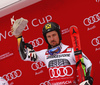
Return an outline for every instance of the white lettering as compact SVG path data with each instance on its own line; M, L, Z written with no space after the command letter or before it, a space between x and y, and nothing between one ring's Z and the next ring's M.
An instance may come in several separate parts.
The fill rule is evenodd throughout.
M10 30L8 33L9 38L10 37L12 37L13 36Z
M57 82L51 84L53 85L63 85L72 84L72 81L61 81L63 82Z
M0 40L1 42L1 38L2 36L5 40L6 38L6 32L5 30L5 35L4 35L0 33Z
M35 21L38 19L36 18L32 20L32 25L35 27L39 26L39 24L34 24L34 20Z
M69 32L70 30L67 28L62 30L62 34L65 34Z
M43 73L43 70L42 70L38 72L35 72L35 75L39 75L39 74Z
M7 52L7 53L0 55L0 60L4 59L13 55L14 53Z
M44 18L42 18L43 22L40 21L40 19L39 19L39 23L42 24L46 23L45 22Z
M52 16L50 15L45 16L44 18L40 19L34 18L31 23L32 23L32 26L36 27L40 25L41 24L47 23L48 22L52 20ZM1 38L6 39L8 37L6 36L11 37L13 36L11 32L11 31L6 32L8 31L4 31L4 34L0 33L0 41L3 39ZM24 30L25 31L29 30L29 28L27 24L26 27Z
M32 25L35 27L40 26L38 25L43 24L52 20L52 16L51 15L47 15L45 18L39 19L36 18L32 20Z
M50 15L49 15L45 17L47 22L51 21L52 20L52 16Z
M8 31L8 34L7 31L5 31L5 34L0 33L0 41L2 41L2 38L5 39L8 37L6 36L12 37L14 35L10 32L12 31ZM25 31L29 30L28 24L24 30Z
M90 28L87 28L87 31L97 28L96 27L95 25Z
M95 51L96 51L100 50L100 48L96 48Z

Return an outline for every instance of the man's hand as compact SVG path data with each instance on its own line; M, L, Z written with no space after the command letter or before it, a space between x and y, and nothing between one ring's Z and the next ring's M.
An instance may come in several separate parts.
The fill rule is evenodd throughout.
M20 35L13 35L17 38L19 37L22 36L22 33L18 34ZM14 29L11 27L11 33L13 34Z
M87 80L84 81L78 85L90 85L89 81Z

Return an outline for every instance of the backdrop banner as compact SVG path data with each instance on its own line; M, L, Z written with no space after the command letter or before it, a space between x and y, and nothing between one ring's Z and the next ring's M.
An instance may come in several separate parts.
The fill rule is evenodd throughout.
M62 38L62 43L63 43L70 46L71 47L72 46L71 39L69 31L70 26L74 25L78 27L79 31L81 44L82 50L91 61L93 66L93 73L94 81L93 85L95 85L99 84L99 79L98 79L100 75L99 73L100 71L100 45L100 0L43 0L33 5L31 5L22 9L0 18L0 76L4 78L8 81L9 85L49 85L50 83L49 78L49 74L44 62L32 62L26 61L26 62L22 60L19 54L17 42L17 40L11 33L11 19L14 15L15 19L18 19L22 17L28 20L28 23L24 31L23 32L24 41L32 44L35 51L37 51L48 48L47 47L47 44L44 39L42 33L42 29L45 24L52 21L57 23L59 24L61 28Z

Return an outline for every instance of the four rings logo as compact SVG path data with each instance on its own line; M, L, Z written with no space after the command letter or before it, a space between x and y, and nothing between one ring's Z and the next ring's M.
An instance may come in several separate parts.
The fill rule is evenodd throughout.
M51 85L50 81L45 81L45 82L38 84L41 85Z
M42 68L43 67L45 67L45 65L41 60L40 62L36 62L32 63L31 68L35 71Z
M10 81L19 77L21 77L22 73L21 70L17 69L18 70L13 71L10 73L4 74L2 77L8 81Z
M34 39L34 40L29 42L31 45L32 43L33 48L36 47L37 47L43 44L44 42L44 40L43 39L39 37L40 38Z
M87 18L85 18L83 22L85 26L88 26L95 23L100 21L100 11L98 14L94 14L94 15Z
M67 67L62 67L56 68L58 67L51 68L49 69L50 77L53 78L62 77L69 76L73 75L73 68L70 66L65 66Z
M93 46L98 46L100 43L100 36L96 37L98 38L93 38L91 42Z
M100 0L96 0L96 2L100 2Z

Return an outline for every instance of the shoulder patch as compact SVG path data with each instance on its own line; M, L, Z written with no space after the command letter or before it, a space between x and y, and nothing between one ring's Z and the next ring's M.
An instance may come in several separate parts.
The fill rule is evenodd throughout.
M68 49L65 51L70 52L72 51L72 48L66 48Z

